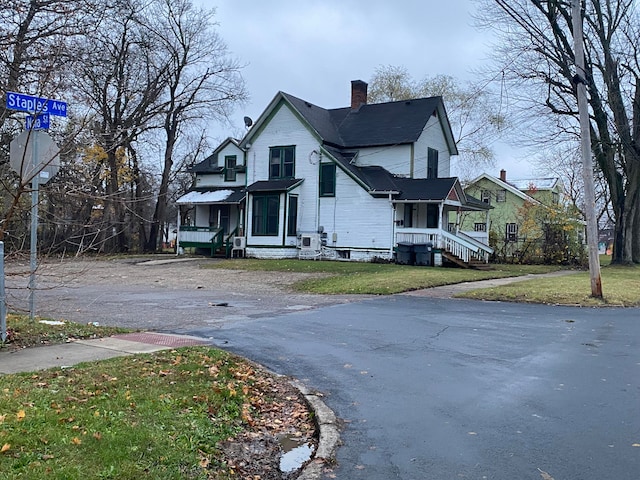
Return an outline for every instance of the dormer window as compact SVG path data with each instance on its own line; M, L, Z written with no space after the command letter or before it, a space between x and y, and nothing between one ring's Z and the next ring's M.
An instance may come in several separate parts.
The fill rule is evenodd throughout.
M227 182L231 182L236 181L236 170L237 158L234 154L233 156L225 156L224 179Z
M295 172L295 146L285 146L281 147L270 147L269 177L271 179L289 179L294 178Z
M428 148L427 157L427 179L433 179L438 178L438 150L432 148Z

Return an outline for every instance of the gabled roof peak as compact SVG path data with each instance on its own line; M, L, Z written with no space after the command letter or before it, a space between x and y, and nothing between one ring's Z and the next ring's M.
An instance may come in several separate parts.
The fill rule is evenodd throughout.
M279 91L266 109L241 142L242 147L246 146L268 120L271 113L284 102L299 116L318 137L323 144L341 148L361 148L414 143L421 135L431 117L437 115L442 121L450 152L454 155L458 153L447 117L442 98L439 96L372 104L360 102L358 108L346 107L326 109L287 93Z

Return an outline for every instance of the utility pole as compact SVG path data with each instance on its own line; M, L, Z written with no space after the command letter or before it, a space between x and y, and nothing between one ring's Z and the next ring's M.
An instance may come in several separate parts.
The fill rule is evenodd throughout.
M593 167L590 132L590 122L586 90L586 80L584 46L581 7L581 0L572 0L572 19L576 72L574 80L576 86L580 124L581 151L583 170L585 214L587 225L587 237L589 257L589 268L591 284L591 296L598 298L603 298L598 247L598 230L595 205L595 191L593 173Z

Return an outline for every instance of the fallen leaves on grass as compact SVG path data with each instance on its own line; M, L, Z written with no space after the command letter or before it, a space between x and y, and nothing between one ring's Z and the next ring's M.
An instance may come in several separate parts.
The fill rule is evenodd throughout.
M0 394L0 422L7 435L0 436L3 460L14 462L8 468L22 469L28 478L43 478L47 469L64 468L69 458L81 450L83 459L77 466L81 471L109 470L109 451L120 450L126 453L132 444L145 449L145 455L160 466L146 473L151 478L163 478L166 472L183 469L185 461L208 478L278 480L291 478L292 474L280 472L281 438L293 438L305 444L315 444L315 424L304 399L286 378L275 376L244 360L207 347L193 347L107 361L71 369L46 371L27 377L27 381L18 377L6 376L7 385ZM142 468L133 456L123 456L124 467L135 471ZM34 461L28 462L19 456L29 450ZM47 440L42 440L43 427L47 429ZM140 438L148 438L145 448L140 442ZM27 449L29 442L37 447Z

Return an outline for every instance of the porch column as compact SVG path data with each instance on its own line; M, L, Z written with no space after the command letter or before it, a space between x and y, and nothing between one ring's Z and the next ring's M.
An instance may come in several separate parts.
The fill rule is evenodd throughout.
M443 221L444 203L439 203L438 205L439 209L439 213L438 228L439 230L437 244L433 246L437 248L442 248L443 246L442 236L443 226Z
M180 205L178 205L177 212L177 222L176 243L176 256L179 255L179 251L180 245L179 246L180 236L181 216L181 214Z
M491 211L487 210L485 215L486 215L485 223L486 241L487 239L486 244L489 245L489 239L490 219L490 212Z
M391 239L389 251L390 255L390 259L393 259L394 246L395 242L396 217L396 209L392 199L392 195L390 192L389 197L389 202L391 209Z

